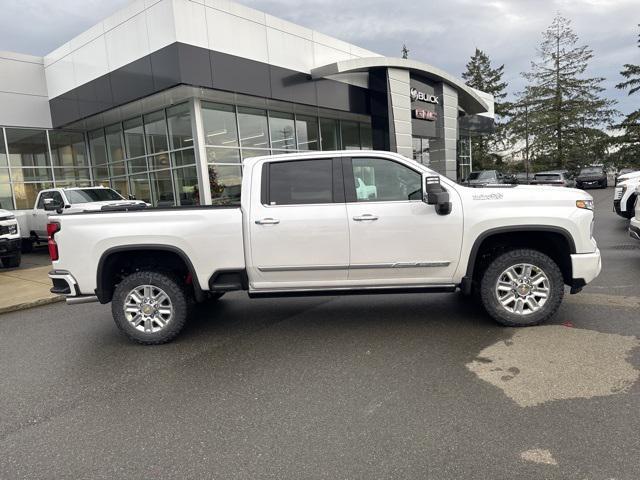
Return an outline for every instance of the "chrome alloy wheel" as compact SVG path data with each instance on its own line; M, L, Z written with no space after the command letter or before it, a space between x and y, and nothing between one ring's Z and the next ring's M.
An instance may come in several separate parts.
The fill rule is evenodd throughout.
M540 268L531 264L524 263L514 265L506 269L498 278L495 290L498 299L503 308L509 312L519 315L527 315L539 311L548 300L550 293L550 282L545 272Z
M140 285L129 292L125 298L124 309L125 317L130 324L138 331L146 333L155 333L161 330L172 320L174 311L172 303L169 297L164 290L152 285Z

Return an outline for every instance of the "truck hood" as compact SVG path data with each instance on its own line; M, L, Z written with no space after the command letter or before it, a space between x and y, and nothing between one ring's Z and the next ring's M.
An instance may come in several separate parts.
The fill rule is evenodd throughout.
M489 203L504 202L506 206L510 203L523 204L539 203L540 204L568 204L575 203L576 200L592 200L592 196L582 190L571 188L559 188L554 186L532 185L519 185L514 187L474 188L465 188L467 195L471 197L472 201L477 202L487 201Z
M631 172L617 177L619 182L621 182L631 180L635 180L640 179L640 171L635 171L637 172Z
M15 215L12 213L14 212L7 211L9 210L1 209L0 210L0 218L11 216Z

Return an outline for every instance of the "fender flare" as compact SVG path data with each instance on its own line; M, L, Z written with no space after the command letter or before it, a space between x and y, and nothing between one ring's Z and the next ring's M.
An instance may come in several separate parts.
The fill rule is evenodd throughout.
M575 242L570 232L562 227L545 225L515 225L511 226L498 227L487 230L478 235L474 241L472 248L471 248L467 264L466 273L461 282L461 289L466 295L471 292L473 277L477 257L480 247L484 241L494 235L509 233L536 232L554 233L559 234L566 240L570 250L570 254L576 254Z
M192 278L195 297L198 302L203 301L205 296L201 287L194 267L189 257L184 251L177 247L167 245L149 244L131 244L127 245L121 245L107 249L101 256L98 265L96 275L96 286L95 293L101 304L109 303L112 295L103 284L103 271L105 262L112 254L125 252L149 250L154 251L166 251L178 255L185 264Z

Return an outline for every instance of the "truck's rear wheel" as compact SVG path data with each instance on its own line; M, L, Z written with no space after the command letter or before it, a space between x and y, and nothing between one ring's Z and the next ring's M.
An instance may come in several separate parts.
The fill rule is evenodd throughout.
M116 324L121 331L131 339L139 343L147 345L154 345L169 342L178 335L186 323L188 308L187 294L185 288L177 278L164 272L146 271L139 271L128 276L116 287L112 301L112 313Z
M556 313L562 301L564 294L564 282L562 273L556 263L548 256L538 251L527 249L519 249L502 254L493 260L484 273L480 285L482 303L488 313L499 323L506 326L522 327L536 325L546 321Z

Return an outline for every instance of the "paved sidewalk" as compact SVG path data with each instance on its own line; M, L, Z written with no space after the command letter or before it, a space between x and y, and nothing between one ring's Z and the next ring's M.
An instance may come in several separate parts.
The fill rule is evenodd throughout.
M0 314L55 302L62 301L65 297L56 295L50 293L51 283L47 275L51 269L51 265L41 266L35 266L38 262L27 262L27 268L9 269L0 269Z

